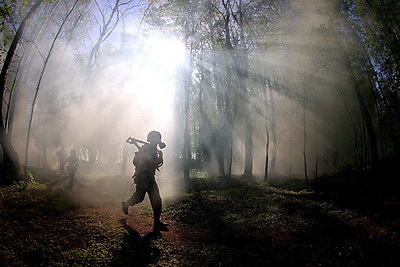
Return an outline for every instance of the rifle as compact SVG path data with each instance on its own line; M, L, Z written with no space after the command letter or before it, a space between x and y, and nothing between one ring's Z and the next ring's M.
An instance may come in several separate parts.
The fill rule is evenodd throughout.
M146 142L135 138L129 137L127 137L129 138L125 141L130 144L134 144L139 150L140 148L140 147L138 143L142 143L143 144L148 143Z
M130 144L134 144L139 150L140 148L140 147L138 143L145 144L149 144L148 142L144 141L131 137L130 137L125 141ZM162 142L161 141L158 145L160 148L161 149L165 148L166 146L166 144Z
M130 137L125 141L130 144L134 144L139 150L140 148L140 147L138 143L145 144L149 144L149 142L144 141L131 137ZM160 149L162 149L166 147L166 144L162 142L161 142L157 144L159 145ZM156 168L159 172L159 166L160 168L163 164L162 163ZM159 149L158 152L159 153L162 155L162 153ZM134 174L132 178L134 178L136 174Z

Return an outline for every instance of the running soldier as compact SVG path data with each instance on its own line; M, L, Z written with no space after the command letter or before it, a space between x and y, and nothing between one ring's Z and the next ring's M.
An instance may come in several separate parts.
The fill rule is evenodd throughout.
M160 219L162 211L162 201L160 195L158 186L155 179L155 172L163 163L163 155L162 151L157 149L157 144L161 148L165 148L165 144L161 142L161 134L156 131L151 131L146 138L149 143L145 143L134 156L133 163L136 169L134 176L134 182L136 185L136 190L130 198L126 201L121 202L123 212L127 215L129 206L132 206L143 201L146 193L148 194L152 207L154 218L154 231L168 231L167 224L162 223ZM130 143L134 143L137 145L136 141L128 141L135 139L130 138L126 141Z

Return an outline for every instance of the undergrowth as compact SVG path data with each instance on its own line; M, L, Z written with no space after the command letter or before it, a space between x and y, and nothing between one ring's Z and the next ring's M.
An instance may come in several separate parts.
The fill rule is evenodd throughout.
M194 181L194 192L185 198L169 207L166 213L168 217L173 218L180 224L197 228L199 233L204 231L204 235L194 235L198 240L182 256L182 261L200 266L211 265L257 266L261 265L272 266L293 265L300 266L363 265L372 263L376 266L389 266L400 261L399 256L393 251L400 250L400 243L394 239L400 238L400 230L397 224L387 228L383 226L392 225L392 221L379 222L375 219L389 216L386 209L375 210L374 216L366 216L364 208L374 202L381 203L379 197L383 192L379 192L375 195L370 194L367 202L359 190L346 188L346 192L351 191L355 192L346 207L331 201L333 192L317 190L313 182L320 184L324 182L319 180L311 182L297 179L272 181L258 185L245 180L215 180L199 179ZM356 209L351 203L352 199L359 201ZM379 247L379 253L372 251ZM203 248L216 248L211 250ZM339 190L336 194L341 195Z
M89 210L82 209L61 192L37 183L21 183L10 187L0 189L0 207L1 211L0 230L3 234L0 237L0 266L65 266L78 265L82 266L97 265L106 265L110 263L113 254L119 247L123 229L111 224L103 223L107 220L101 215Z
M248 179L234 177L192 179L192 192L165 204L163 217L171 223L175 235L169 239L162 235L149 234L143 237L124 221L118 221L96 211L92 206L80 206L76 204L73 193L51 188L39 183L18 184L0 189L0 232L0 266L367 266L399 266L400 236L398 196L396 186L375 186L373 191L370 184L361 176L354 178L324 178L313 181L307 181L299 179L271 180L266 183L258 184ZM99 205L114 205L116 190L106 191L110 183L115 183L116 179L108 181L93 178L81 179L79 191L94 197L98 194L106 194L109 199ZM151 210L144 211L139 205L141 215L151 217Z

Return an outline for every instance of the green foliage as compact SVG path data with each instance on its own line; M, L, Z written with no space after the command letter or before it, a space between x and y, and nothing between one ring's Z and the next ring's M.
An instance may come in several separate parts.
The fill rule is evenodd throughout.
M6 19L7 18L11 16L12 16L13 12L13 8L11 4L11 3L15 3L15 1L11 1L9 2L5 2L1 3L0 8L0 17L1 21L0 23L3 25Z
M181 201L170 206L165 216L176 219L179 223L197 228L192 234L206 232L195 237L202 240L181 253L180 262L189 262L202 266L223 264L248 265L283 265L345 265L349 262L362 264L369 261L376 263L387 263L396 262L394 250L391 246L398 248L400 244L392 239L399 235L397 231L376 236L364 231L365 224L370 223L363 215L373 207L376 213L380 209L374 206L381 201L379 196L368 191L362 185L362 180L358 180L351 184L342 184L337 180L318 180L308 184L303 180L287 180L273 181L269 184L255 185L243 183L231 187L213 189L215 181L203 179L202 189L189 195ZM386 255L382 257L370 254L373 249L379 247L378 243L385 249L378 249ZM327 182L331 191L326 191L320 186ZM332 187L331 183L339 183L337 188ZM354 189L361 186L362 190L358 192ZM371 199L365 199L364 194L368 194ZM358 202L356 209L351 205ZM343 197L347 199L345 203L341 201ZM351 191L351 195L343 194ZM209 188L206 181L210 181Z
M197 191L167 205L164 215L172 225L170 233L157 235L153 233L143 236L136 231L136 227L117 218L110 218L108 211L106 216L93 209L79 208L64 211L57 203L67 197L41 184L0 188L0 211L5 215L0 222L0 265L39 266L232 266L304 266L332 266L365 265L394 266L398 261L396 252L400 247L396 208L394 204L398 203L398 182L389 188L373 186L373 191L366 180L370 174L364 172L348 177L326 177L305 183L301 180L272 181L268 184L256 185L240 178L218 179L199 179L195 181ZM43 203L49 208L53 212L44 212Z
M7 24L18 24L18 23L28 7L29 1L25 0L22 1L18 0L8 0L6 1L2 1L0 4L0 28L2 28Z
M25 183L32 185L37 185L37 183L35 177L32 172L28 171L27 172L26 178L27 182Z
M20 184L0 189L0 205L2 216L0 223L0 230L2 234L0 238L0 266L20 265L19 266L33 265L62 266L100 266L108 265L112 259L112 253L118 249L120 240L125 229L108 223L104 223L105 219L97 213L79 209L67 196L44 185L28 183L24 185Z
M68 264L87 266L92 265L105 265L109 264L112 257L112 252L108 246L110 244L99 243L101 242L92 244L84 248L78 248L67 251L61 255L63 258L67 259Z
M64 196L58 192L51 189L46 189L43 193L41 203L39 207L44 213L56 213L65 212L72 209L76 207L76 204L75 204Z
M25 208L32 207L37 208L36 212L45 213L56 213L65 212L71 210L77 206L65 196L59 192L45 186L34 181L33 176L30 176L32 180L29 182L19 182L7 189L8 190L14 193L12 198L5 200L8 205L13 206L18 206L21 208Z

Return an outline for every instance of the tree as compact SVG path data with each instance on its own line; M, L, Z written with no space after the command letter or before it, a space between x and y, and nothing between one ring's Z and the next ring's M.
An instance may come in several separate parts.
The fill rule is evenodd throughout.
M3 151L3 169L0 175L1 182L7 184L13 181L21 179L19 158L18 155L14 149L9 136L6 131L3 115L1 113L0 120L0 144ZM7 79L7 75L13 58L18 45L21 39L26 26L28 24L34 13L43 1L44 0L37 0L25 16L20 25L16 33L8 51L2 69L0 76L0 94L2 98L0 102L0 111L3 112L3 98L6 87ZM9 181L4 181L7 179Z
M35 92L32 103L30 111L30 117L28 123L27 136L26 140L25 153L25 168L27 170L30 135L35 107L38 95L42 85L43 78L45 74L50 59L53 54L56 47L56 43L58 42L61 35L64 30L67 23L70 19L71 15L75 12L81 0L75 0L70 7L67 4L63 7L66 9L61 12L66 12L64 16L61 20L60 24L54 35L54 37L47 52L47 55L42 59L44 60L42 69L41 69L38 81L35 88ZM42 146L43 166L44 168L48 167L47 164L47 156L46 149L47 143L42 141ZM74 28L69 29L69 34L75 30Z
M93 45L90 46L86 63L85 76L79 101L82 104L86 103L92 96L96 94L96 91L93 85L95 83L93 76L96 72L100 71L101 67L100 57L102 46L110 37L118 26L130 15L138 11L139 8L145 6L145 1L139 0L137 1L133 0L123 1L119 0L103 2L95 0L93 2L94 6L93 19L95 22L96 28L94 34L89 37L93 39ZM88 153L89 161L93 164L99 156L99 147L101 142L100 138L92 138L91 140L87 140L85 145ZM150 1L149 6L153 5Z

